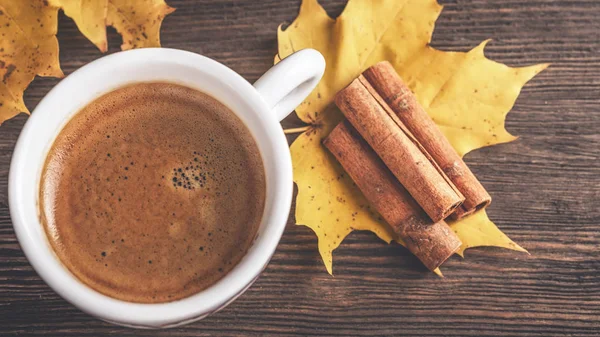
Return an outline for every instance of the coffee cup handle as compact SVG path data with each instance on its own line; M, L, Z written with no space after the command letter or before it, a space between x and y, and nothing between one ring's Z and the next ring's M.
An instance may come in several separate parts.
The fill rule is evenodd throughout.
M280 121L290 114L312 91L316 86L323 75L325 68L325 61L322 55L317 51L313 49L303 49L290 55L271 68L254 83L255 88Z

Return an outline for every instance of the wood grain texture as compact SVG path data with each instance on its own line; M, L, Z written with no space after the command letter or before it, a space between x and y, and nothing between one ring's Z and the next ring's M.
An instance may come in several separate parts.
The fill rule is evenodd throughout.
M293 215L275 255L261 278L237 301L218 314L182 328L148 332L117 327L85 315L54 293L34 272L19 247L10 221L7 203L7 177L12 150L26 117L22 115L0 126L0 336L115 336L304 335L511 336L598 336L600 332L600 164L600 3L596 0L442 0L445 7L434 34L433 45L444 50L468 50L486 38L494 38L487 49L488 57L514 66L551 61L553 65L525 87L506 123L510 132L522 137L513 143L477 150L465 159L495 200L487 212L503 231L531 252L531 256L506 250L482 248L467 251L465 260L454 256L444 265L444 280L426 271L408 251L398 245L386 245L368 233L352 233L335 253L333 278L327 274L319 258L314 234L305 227L293 225ZM168 0L178 10L165 20L162 32L163 46L193 51L218 60L252 81L271 66L276 49L276 28L280 22L290 22L296 16L300 0L206 0ZM78 32L72 21L61 15L59 22L60 58L66 75L102 55ZM26 103L31 110L58 80L38 78L26 92ZM333 16L342 10L346 0L321 1ZM116 52L121 41L111 30L109 52ZM292 116L283 122L286 127L301 126Z

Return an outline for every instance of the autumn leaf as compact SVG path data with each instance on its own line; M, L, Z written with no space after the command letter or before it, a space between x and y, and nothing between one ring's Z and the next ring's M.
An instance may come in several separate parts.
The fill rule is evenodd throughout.
M82 33L104 53L107 49L106 26L113 26L123 37L122 49L126 50L134 48L153 47L160 47L160 40L159 33L162 22L166 15L172 13L175 9L168 6L163 0L52 0L55 5L62 8L67 16L73 19Z
M299 136L291 146L295 182L298 187L296 206L296 222L311 228L317 234L319 250L328 272L332 274L332 253L352 230L369 230L388 243L395 238L386 224L368 207L368 203L333 157L320 143L343 117L332 103L334 95L370 66L383 60L389 60L461 156L477 148L515 140L504 128L505 118L525 83L549 65L543 64L520 68L513 68L487 59L484 55L485 41L467 53L439 51L429 46L435 22L443 8L434 0L350 0L342 14L335 20L329 17L316 0L303 0L297 19L284 31L280 25L278 32L278 57L283 58L300 49L311 48L319 50L327 60L327 68L322 80L310 96L296 110L298 117L309 125L307 131ZM464 243L459 252L462 256L464 249L481 246L494 246L525 251L505 235L489 220L484 210L450 225Z
M57 13L61 7L68 16L74 19L82 33L96 45L103 52L107 50L106 26L114 26L123 37L122 49L160 46L159 31L163 18L173 11L163 0L7 0L0 0L0 79L0 123L22 112L29 113L23 101L23 93L36 75L58 77L63 76L58 60L59 48L56 36L57 30Z
M73 19L82 34L103 52L107 51L106 20L108 5L108 0L93 0L89 1L83 0L51 0L53 5L63 9L65 15Z
M62 77L63 73L60 68L58 58L58 41L55 36L57 31L57 8L53 7L42 1L26 1L0 0L0 77L2 81L0 85L0 122L13 117L21 112L28 112L23 100L23 93L36 75L45 76Z

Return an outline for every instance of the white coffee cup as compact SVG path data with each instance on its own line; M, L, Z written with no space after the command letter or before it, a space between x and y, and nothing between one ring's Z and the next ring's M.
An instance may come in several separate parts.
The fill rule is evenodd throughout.
M82 310L105 321L132 327L156 328L177 326L201 319L221 309L241 295L258 277L271 258L284 230L289 214L293 189L291 160L287 142L279 122L307 97L321 78L325 67L324 59L319 52L309 49L299 51L285 59L265 73L253 86L231 69L209 58L182 50L153 48L125 51L101 58L77 70L54 87L38 105L23 128L12 157L9 178L9 203L13 226L23 251L39 275L61 296ZM38 200L40 178L47 153L57 135L74 114L96 98L115 89L133 83L154 81L172 82L193 88L211 95L230 108L246 125L254 137L261 153L266 175L266 204L262 221L255 241L245 256L234 269L212 286L192 296L173 302L154 304L131 303L106 296L88 287L68 271L53 252L39 219Z

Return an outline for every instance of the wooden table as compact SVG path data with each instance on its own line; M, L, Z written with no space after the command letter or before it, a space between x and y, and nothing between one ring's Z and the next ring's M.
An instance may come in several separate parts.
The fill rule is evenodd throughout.
M468 163L495 199L488 213L503 231L530 251L531 255L493 248L480 248L467 251L466 258L452 257L445 267L443 280L428 272L404 248L379 241L372 233L353 233L334 254L334 278L327 274L318 254L315 235L306 227L294 225L293 214L276 253L263 275L241 298L221 312L198 323L175 329L151 332L121 328L90 317L60 298L37 276L20 249L10 221L7 198L7 179L11 154L26 117L22 115L0 126L0 335L91 336L112 334L120 336L292 335L543 336L559 335L580 336L600 335L600 103L600 3L596 0L443 0L445 8L437 24L432 45L442 49L467 51L486 38L494 38L487 49L488 57L515 66L551 61L554 65L525 87L506 123L509 131L522 138L512 143L479 150L467 156ZM252 82L271 66L276 49L276 29L279 23L295 19L300 0L227 0L169 0L178 10L163 22L162 46L194 51L220 61ZM60 14L59 23L60 59L66 75L102 55L80 34L72 21ZM40 77L26 92L26 103L31 110L58 80ZM332 15L340 14L346 0L322 1ZM117 52L121 39L110 29L110 52ZM284 127L300 126L297 119L287 118Z

